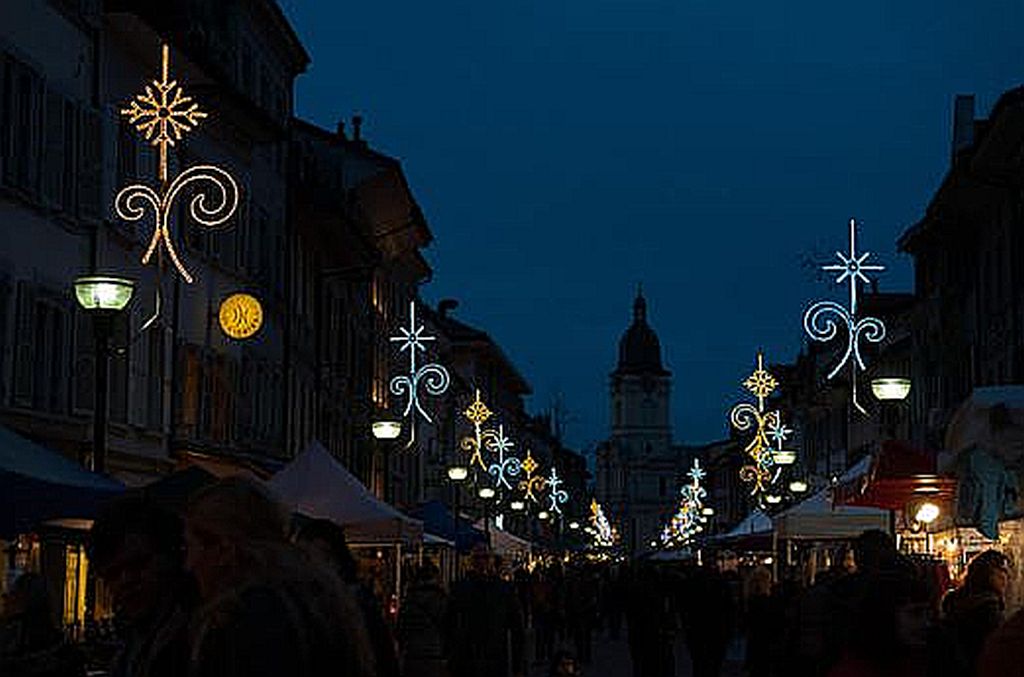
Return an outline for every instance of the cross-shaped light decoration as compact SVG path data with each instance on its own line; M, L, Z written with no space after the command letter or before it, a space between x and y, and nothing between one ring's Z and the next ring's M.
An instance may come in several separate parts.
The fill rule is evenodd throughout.
M142 184L129 185L119 191L115 198L114 207L118 216L127 221L140 221L151 208L154 219L152 236L140 262L146 266L162 244L176 270L188 284L194 279L184 265L176 249L170 231L170 221L177 198L186 189L194 193L189 203L188 214L198 224L209 228L224 225L235 214L239 201L239 188L233 177L223 169L210 165L199 165L188 168L169 181L167 149L183 138L184 133L193 130L200 120L207 117L169 74L169 50L167 45L162 45L161 79L146 86L144 94L137 95L121 112L151 144L159 148L158 190ZM158 284L157 315L160 306ZM147 324L156 319L156 314Z
M764 368L763 353L758 350L757 359L757 367L751 376L744 381L744 386L757 398L757 407L747 401L734 406L730 413L730 420L733 427L740 431L754 429L754 435L743 451L750 457L750 462L741 468L739 474L742 481L751 483L751 494L761 500L764 490L778 478L779 470L775 466L768 437L769 431L779 426L779 415L777 411L765 412L765 400L777 389L778 381Z
M549 497L549 512L561 515L562 511L559 505L567 502L568 498L568 493L563 489L558 488L564 483L558 476L554 465L552 465L550 473L546 480L546 484L549 490L548 499Z
M536 492L545 490L546 480L542 475L534 475L539 466L532 456L532 451L528 450L526 457L522 460L521 467L526 477L518 483L519 490L524 491L524 497L535 503L539 502Z
M858 401L857 392L857 372L866 370L860 348L860 338L877 344L885 339L886 331L884 323L876 317L857 318L858 285L862 283L868 284L872 280L864 273L884 270L884 266L865 263L871 252L858 254L856 248L856 222L852 218L849 223L849 255L836 251L840 263L822 266L822 270L839 273L835 281L839 285L845 282L849 285L849 307L844 307L837 302L826 300L816 302L807 309L804 316L804 329L813 341L828 342L837 336L839 320L846 325L847 341L842 357L827 376L831 380L845 365L850 364L851 400L854 407L863 414L867 413Z
M476 389L474 400L462 414L474 425L474 434L463 438L459 444L464 451L471 452L470 465L479 467L482 471L487 472L488 467L483 458L483 424L494 414L481 399L479 389Z
M409 373L395 376L390 382L390 391L394 396L408 398L401 416L410 418L410 436L406 448L411 447L416 441L416 415L422 416L427 423L433 423L433 419L423 407L419 397L421 384L428 395L438 396L446 392L450 382L449 372L442 365L435 363L428 363L417 367L417 354L421 351L426 354L426 343L436 341L436 337L425 334L425 325L416 323L416 301L410 301L409 328L399 327L399 335L390 337L390 341L399 345L399 352L409 352Z
M499 425L497 431L490 430L485 432L483 438L484 446L492 453L497 455L497 460L488 467L488 473L494 477L495 486L511 490L512 487L507 478L519 476L521 465L520 458L506 454L516 445L504 434L503 426Z

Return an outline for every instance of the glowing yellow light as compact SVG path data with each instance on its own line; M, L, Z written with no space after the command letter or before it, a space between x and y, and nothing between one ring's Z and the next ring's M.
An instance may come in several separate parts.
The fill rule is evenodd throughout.
M235 339L246 339L256 334L262 326L263 318L262 307L258 299L251 295L244 293L236 293L227 297L221 304L218 315L221 328L228 337Z
M159 176L161 182L167 181L167 148L183 138L183 133L191 130L198 125L199 121L207 116L190 97L186 96L176 80L171 80L169 72L169 47L164 43L162 51L161 79L152 81L151 86L147 85L144 94L139 94L121 112L152 145L160 147Z

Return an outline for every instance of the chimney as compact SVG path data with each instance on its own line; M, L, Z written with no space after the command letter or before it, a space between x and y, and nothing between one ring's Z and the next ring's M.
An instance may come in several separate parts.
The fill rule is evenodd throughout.
M338 120L336 128L336 134L338 138L342 140L346 140L347 138L345 130L345 120Z
M952 159L954 163L960 153L972 147L974 140L974 128L975 100L974 95L957 95L955 98L953 120Z
M357 142L362 141L361 132L361 128L363 121L363 117L357 114L353 116L352 120L353 130L353 140Z
M445 320L448 316L449 312L453 311L459 304L457 300L453 299L442 299L438 305L438 311L441 318Z

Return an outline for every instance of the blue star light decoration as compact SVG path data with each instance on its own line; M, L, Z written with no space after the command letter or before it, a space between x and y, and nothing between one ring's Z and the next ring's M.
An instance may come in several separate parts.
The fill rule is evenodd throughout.
M495 487L512 490L512 486L507 478L518 476L521 470L521 460L514 456L506 455L515 445L504 433L503 426L499 425L498 430L491 435L484 436L484 447L492 453L497 455L497 460L488 467L488 473L494 477Z
M563 489L558 488L563 484L562 479L558 477L556 469L553 465L546 482L549 489L548 500L549 498L549 512L561 515L562 511L559 505L568 502L568 493Z
M857 399L857 372L866 370L860 347L861 339L878 344L885 338L886 328L882 321L873 317L858 318L857 313L858 286L862 283L869 284L871 280L866 273L883 271L885 266L865 263L871 252L858 254L856 248L856 222L852 218L849 223L849 255L836 251L840 263L822 266L822 270L840 273L835 280L836 284L848 283L849 287L849 306L845 307L835 301L825 300L816 302L807 309L804 316L804 329L813 341L827 342L836 337L840 323L845 324L847 337L846 345L841 357L828 375L828 379L834 378L846 365L850 365L851 401L854 407L863 414L867 413Z
M406 397L407 400L402 414L403 418L410 418L410 437L406 446L411 447L416 441L416 418L421 415L427 423L433 423L433 419L420 402L420 387L429 395L437 396L446 392L450 382L449 372L441 365L436 363L428 363L417 367L417 354L421 351L426 355L428 342L435 341L437 337L425 335L425 326L421 324L417 325L415 302L410 302L409 328L399 328L400 335L390 337L390 342L400 344L399 353L409 351L409 373L396 376L390 381L390 392L397 397Z

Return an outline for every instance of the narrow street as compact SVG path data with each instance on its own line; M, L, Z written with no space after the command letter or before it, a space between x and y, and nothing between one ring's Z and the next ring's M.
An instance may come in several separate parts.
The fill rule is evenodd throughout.
M590 664L583 666L582 676L587 677L632 677L632 665L625 633L617 640L612 640L605 632L595 634L593 646L593 659ZM689 655L685 641L680 637L674 644L675 670L674 677L691 677L692 673ZM742 651L738 643L732 647L722 671L721 677L739 677L743 674L742 663ZM527 639L527 655L530 659L529 677L548 677L548 664L541 665L531 661L534 655L532 633Z

